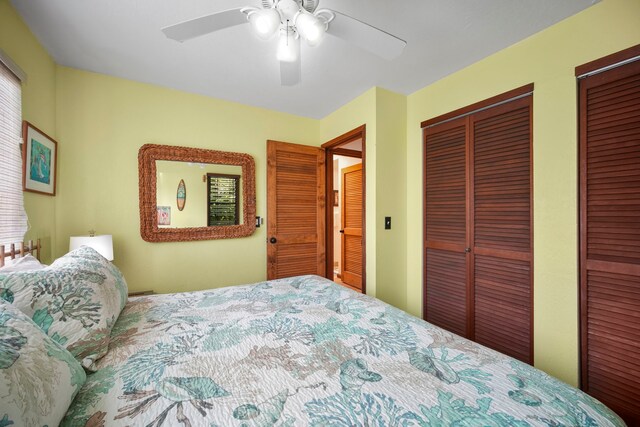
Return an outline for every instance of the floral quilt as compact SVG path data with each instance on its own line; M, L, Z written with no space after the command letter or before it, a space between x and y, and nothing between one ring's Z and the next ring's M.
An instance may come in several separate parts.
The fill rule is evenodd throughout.
M424 426L625 426L619 417L597 401L578 390L534 368L427 323L366 295L361 295L314 275L206 291L131 298L114 326L107 355L97 362L98 370L90 375L62 421L63 426L135 425L156 426Z

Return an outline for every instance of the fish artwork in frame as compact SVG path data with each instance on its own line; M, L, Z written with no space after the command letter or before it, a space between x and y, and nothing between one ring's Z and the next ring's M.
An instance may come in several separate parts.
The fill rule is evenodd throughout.
M56 188L57 142L45 133L27 121L23 121L23 142L22 146L23 168L23 190L41 194L55 196Z

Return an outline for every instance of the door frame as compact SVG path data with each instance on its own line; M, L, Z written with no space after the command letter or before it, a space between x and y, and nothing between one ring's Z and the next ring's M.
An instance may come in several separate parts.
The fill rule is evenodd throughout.
M325 274L328 279L333 280L334 241L333 230L334 225L333 214L333 209L328 209L333 206L333 159L334 155L340 155L352 157L360 157L359 152L340 148L341 146L360 139L362 140L362 150L361 154L363 175L362 189L363 193L362 220L362 288L362 293L366 295L366 123L323 144L321 147L325 149L326 185L326 195L325 199L326 213L326 242L325 246L326 262L326 270Z

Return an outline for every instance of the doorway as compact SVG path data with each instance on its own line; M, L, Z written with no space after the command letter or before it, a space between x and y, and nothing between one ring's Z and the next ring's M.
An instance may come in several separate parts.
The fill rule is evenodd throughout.
M326 154L326 225L326 277L358 292L366 293L366 207L366 184L365 180L366 160L365 156L366 134L366 124L321 145Z

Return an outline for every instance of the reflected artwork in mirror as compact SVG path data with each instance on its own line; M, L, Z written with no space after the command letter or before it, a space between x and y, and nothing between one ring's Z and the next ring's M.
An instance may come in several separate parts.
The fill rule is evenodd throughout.
M146 144L140 148L138 157L141 233L144 240L151 242L186 241L243 237L251 235L255 230L255 162L249 154L226 152L213 150ZM179 211L180 199L176 197L176 186L190 189L188 203L182 204L183 209ZM159 222L158 207L171 207L175 207L168 222Z

